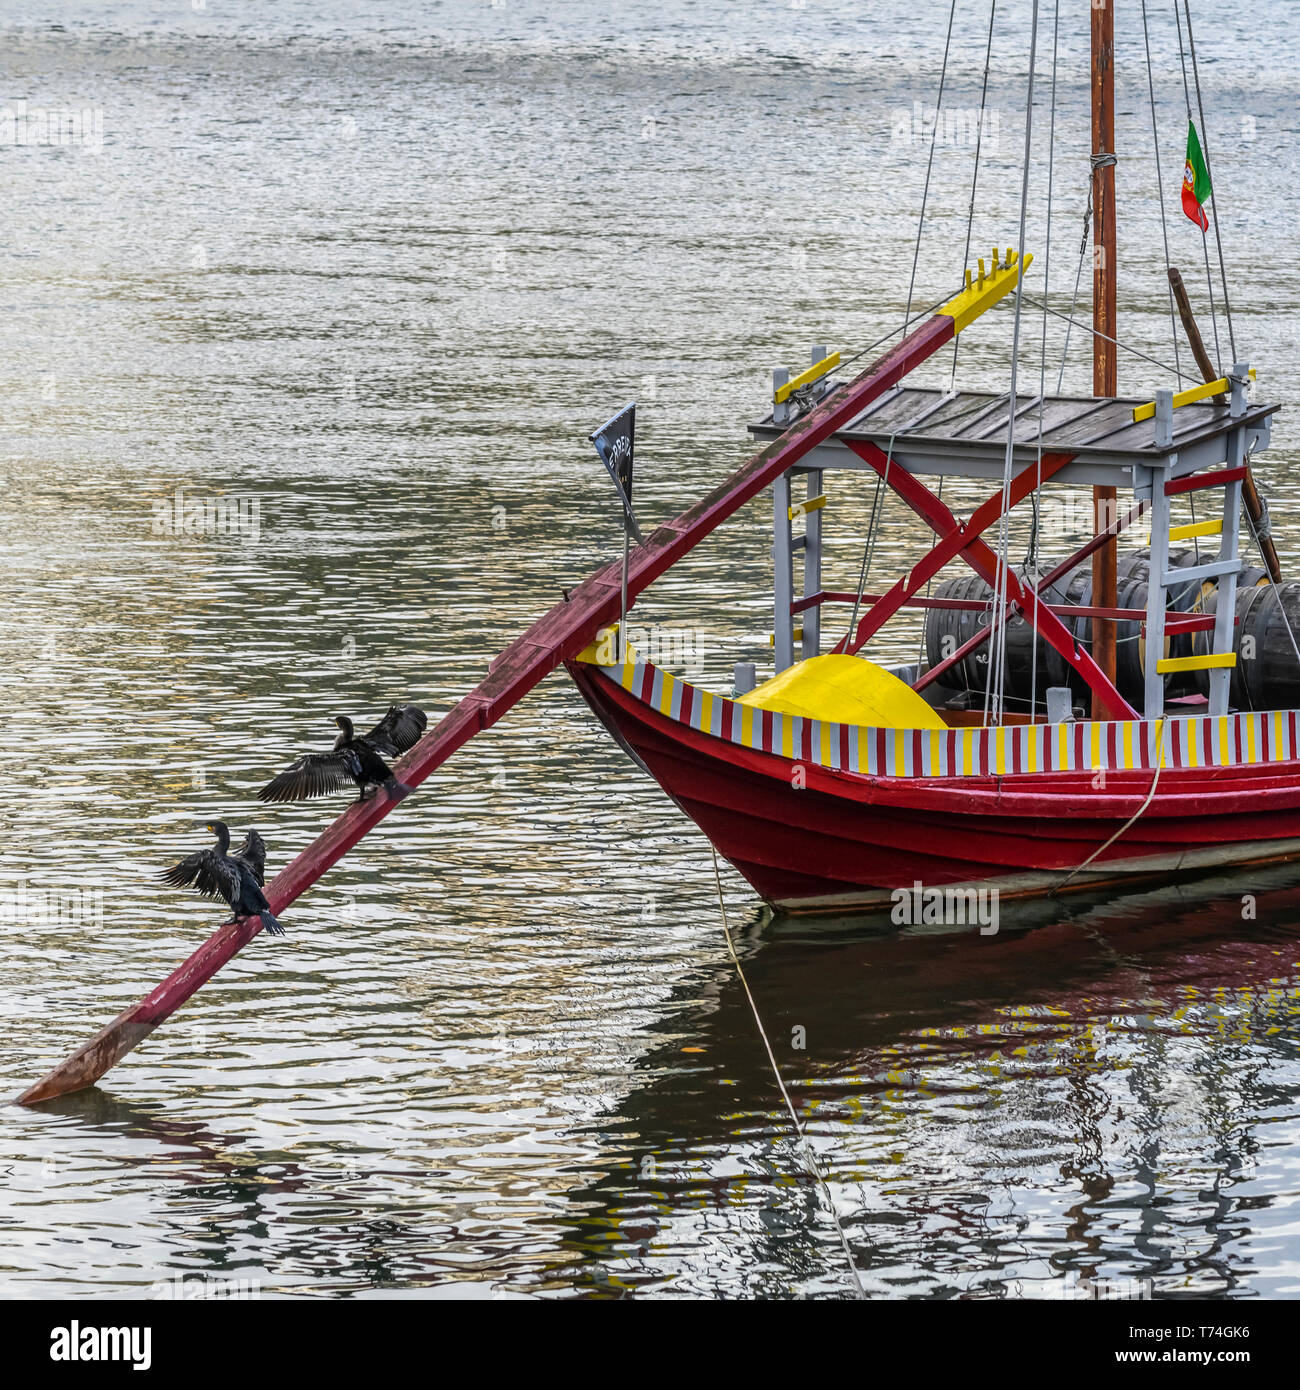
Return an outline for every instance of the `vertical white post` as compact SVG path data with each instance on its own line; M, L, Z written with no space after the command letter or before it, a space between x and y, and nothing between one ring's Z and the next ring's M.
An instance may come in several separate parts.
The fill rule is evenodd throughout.
M1244 362L1238 362L1233 365L1233 379L1230 395L1230 414L1233 419L1238 418L1245 413L1247 403L1249 364Z
M794 664L792 603L793 599L793 575L790 509L790 475L787 471L773 483L774 632L775 668L777 675Z
M789 423L792 417L792 413L789 401L778 404L775 400L775 393L790 381L790 373L787 368L781 367L773 370L773 390L774 394L773 415L773 423L778 425Z
M1158 670L1158 664L1164 657L1167 592L1164 581L1169 564L1170 501L1164 489L1178 454L1170 454L1156 467L1146 471L1151 491L1150 509L1151 527L1144 668L1144 718L1151 720L1163 717L1165 680ZM1154 441L1157 448L1171 449L1173 440L1173 392L1169 388L1156 391Z
M627 639L626 635L628 570L630 546L630 527L625 511L623 517L624 538L621 574L619 637L617 647L617 660L620 666L627 664Z
M805 514L804 568L803 585L804 598L818 593L822 586L822 509ZM802 616L803 624L802 657L806 660L819 654L821 608L815 605L805 610ZM819 496L823 486L823 472L819 469L807 472L807 499L812 500Z
M1218 576L1213 651L1217 654L1231 653L1234 649L1236 609L1236 592L1237 570ZM1219 554L1219 560L1237 560L1241 500L1241 481L1235 481L1224 487L1222 543ZM1214 668L1209 671L1209 706L1211 716L1228 714L1231 679L1231 670L1227 668ZM1234 431L1229 466L1237 466L1231 460L1244 457L1243 431Z
M805 514L803 596L808 597L820 591L822 582L822 510L816 510ZM802 614L803 636L801 650L802 658L806 660L819 654L821 607L811 607ZM806 499L812 500L821 494L824 482L822 469L807 471ZM817 345L812 348L810 365L816 365L828 356L826 345Z
M1170 472L1168 463L1146 471L1151 490L1149 513L1151 520L1151 538L1148 583L1144 671L1144 719L1156 720L1163 716L1165 677L1158 672L1158 663L1164 656L1165 620L1167 596L1163 581L1169 562L1170 501L1163 488ZM1172 392L1164 392L1172 398ZM1172 403L1168 412L1172 415Z
M1235 640L1237 570L1218 576L1213 651L1219 655L1234 652ZM1238 480L1224 486L1223 523L1219 561L1240 561L1240 516L1242 504L1242 482ZM1228 712L1231 688L1231 669L1215 669L1209 671L1210 715L1223 715ZM1227 467L1238 467L1246 461L1246 433L1244 428L1237 428L1229 437ZM1244 388L1238 403L1238 386L1233 385L1232 412L1235 416L1245 410ZM1233 373L1244 375L1243 364L1236 364Z
M1173 392L1169 388L1156 391L1154 437L1155 447L1167 449L1172 447L1173 423Z

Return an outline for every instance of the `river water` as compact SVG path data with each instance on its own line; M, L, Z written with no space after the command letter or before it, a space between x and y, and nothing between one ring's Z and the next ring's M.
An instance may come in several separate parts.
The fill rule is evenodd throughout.
M626 399L638 399L638 511L652 523L678 512L742 459L774 365L802 366L813 343L857 352L904 319L948 14L942 3L415 3L10 3L0 28L0 149L7 199L0 399L3 548L0 893L0 1087L14 1094L166 974L222 915L155 879L219 817L261 827L277 870L343 805L261 808L251 793L292 756L333 737L332 717L413 699L437 718L520 629L620 546L608 481L585 436ZM285 916L287 938L257 941L96 1089L34 1110L0 1110L0 1281L7 1296L233 1296L844 1296L849 1290L837 1234L796 1146L723 939L707 843L610 743L559 675L443 769ZM869 1293L887 1297L1294 1296L1300 1291L1299 871L1275 871L1005 912L998 934L772 922L730 873L726 898L749 979ZM1300 155L1291 7L1216 8L1197 36L1238 349L1272 400L1298 393L1293 205ZM687 673L722 687L736 659L770 660L770 573L760 501L659 582L636 611L675 634ZM1078 263L1087 181L1087 6L1063 9L1053 104L1051 5L1043 4L1026 245L1045 252L1052 120L1051 300L1068 311ZM1162 363L1173 360L1140 14L1120 20L1118 174L1122 337ZM960 4L912 301L924 309L960 276L988 9ZM1017 240L1030 5L1002 3L990 79L971 252ZM1170 7L1152 4L1151 43L1171 255L1231 361L1221 288L1212 322L1199 234L1178 210L1186 111ZM1287 567L1300 565L1294 424L1284 413L1259 467ZM833 484L827 588L852 587L871 508L864 482ZM1013 319L1005 308L966 335L958 382L1005 390ZM1021 374L1057 373L1065 340L1026 305ZM891 578L926 541L890 507L872 574ZM1045 546L1068 554L1087 520L1068 495L1047 514ZM1144 395L1172 378L1126 355L1120 387ZM1089 390L1088 341L1072 335L1064 389ZM874 650L890 660L915 653L917 630L904 623ZM176 527L194 501L230 526Z

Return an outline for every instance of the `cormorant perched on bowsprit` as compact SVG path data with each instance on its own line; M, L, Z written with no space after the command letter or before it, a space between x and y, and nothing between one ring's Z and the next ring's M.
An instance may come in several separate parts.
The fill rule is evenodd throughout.
M384 756L396 756L414 746L426 728L428 716L414 705L391 706L379 723L364 736L355 736L352 721L343 715L334 720L340 732L332 750L326 753L304 755L257 793L260 800L271 802L296 801L327 795L353 782L360 788L358 801L365 800L368 785L383 785L393 800L404 798L413 789L398 781L384 760Z
M217 847L193 853L160 877L174 886L194 885L203 896L219 896L225 899L232 909L231 923L252 916L259 916L268 935L283 936L284 930L272 913L263 891L266 850L264 842L258 832L250 829L243 844L231 855L229 829L223 821L212 821L205 827L217 836Z

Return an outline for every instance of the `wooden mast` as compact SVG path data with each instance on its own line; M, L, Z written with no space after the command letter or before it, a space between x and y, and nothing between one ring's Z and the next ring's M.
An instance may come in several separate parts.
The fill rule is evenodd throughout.
M1119 393L1115 339L1117 335L1116 236L1114 142L1114 27L1113 0L1091 0L1092 198L1094 214L1093 340L1094 396L1111 398ZM1092 606L1114 608L1117 604L1117 542L1113 537L1095 551L1092 560ZM1116 673L1116 629L1113 620L1092 618L1092 658L1113 684ZM1093 487L1094 534L1101 534L1114 519L1118 496L1114 487ZM1092 716L1101 718L1094 698Z

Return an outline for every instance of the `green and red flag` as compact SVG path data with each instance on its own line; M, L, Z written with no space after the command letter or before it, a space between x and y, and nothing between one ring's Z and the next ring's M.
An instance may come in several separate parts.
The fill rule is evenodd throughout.
M1209 173L1194 124L1189 120L1186 156L1182 192L1182 204L1185 214L1205 232L1209 225L1203 205L1210 196L1212 191Z

